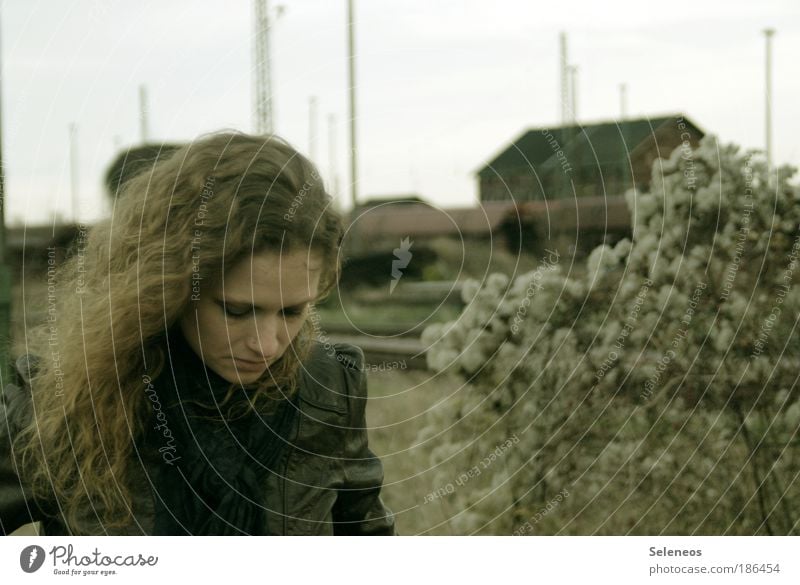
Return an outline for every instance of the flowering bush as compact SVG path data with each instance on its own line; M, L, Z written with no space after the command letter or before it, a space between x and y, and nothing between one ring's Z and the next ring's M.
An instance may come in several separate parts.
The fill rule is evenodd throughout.
M499 273L463 286L464 311L456 321L427 327L423 335L431 370L457 373L466 382L458 394L431 413L419 440L431 443L431 465L466 469L512 435L519 439L492 468L473 481L442 496L457 531L505 534L660 534L796 534L800 532L798 431L800 412L796 383L800 342L796 329L800 305L800 208L797 189L788 182L795 170L785 167L769 172L761 156L707 138L694 150L685 145L654 165L650 192L627 194L634 237L594 249L580 270L560 250L549 250L534 270L511 279Z

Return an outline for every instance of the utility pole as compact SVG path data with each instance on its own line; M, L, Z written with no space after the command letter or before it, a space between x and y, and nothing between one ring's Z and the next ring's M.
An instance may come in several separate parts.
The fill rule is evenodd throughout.
M2 130L2 85L6 79L2 72L2 59L0 59L0 383L3 387L11 381L10 376L11 369L10 346L9 341L11 337L10 323L11 301L11 272L8 265L7 241L5 219L5 205L7 194L5 190L5 161L3 157ZM2 46L2 27L0 27L0 50Z
M330 177L332 186L331 191L337 210L341 211L342 206L339 194L339 178L337 170L336 141L336 115L332 113L328 115L328 139L329 157Z
M348 0L348 62L349 96L350 134L350 156L351 178L351 202L354 211L356 207L358 198L357 137L356 130L356 112L355 47L355 28L353 0Z
M568 105L569 101L569 80L567 46L567 38L566 33L562 31L559 36L560 42L560 66L561 96L560 102L561 110L561 120L563 126L569 121Z
M771 176L772 166L772 80L772 74L771 70L772 66L771 60L772 54L772 40L775 30L771 28L766 28L763 32L765 36L766 46L766 55L765 104L765 149L767 161L767 165Z
M71 188L72 218L74 223L77 224L79 220L79 183L78 152L77 127L74 122L69 125L70 153L70 180Z
M270 23L269 6L267 0L255 0L254 4L255 10L254 81L253 95L254 103L254 125L256 134L274 134L275 117L272 88L271 69L271 57L269 37L270 33ZM276 19L280 17L283 8L279 6L276 15Z
M142 84L139 87L139 94L140 126L141 140L142 144L147 144L149 140L149 131L148 116L149 112L147 91L146 86Z
M626 151L631 147L628 145L629 139L629 130L626 121L628 116L627 93L627 83L619 83L620 111L620 122L617 127L621 129L622 141L622 150ZM628 167L627 162L629 155L624 157L620 157L619 180L619 189L622 193L626 191L626 180L628 176ZM635 184L632 185L635 189Z
M577 78L578 66L576 65L569 66L570 80L570 85L571 107L570 118L573 124L577 124L577 96L578 92L577 87Z
M315 96L309 96L309 109L308 113L309 117L309 158L316 163L317 117L317 100Z

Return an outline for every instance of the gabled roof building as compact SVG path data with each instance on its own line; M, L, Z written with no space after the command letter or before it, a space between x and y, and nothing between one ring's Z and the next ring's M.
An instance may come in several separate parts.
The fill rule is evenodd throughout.
M681 114L666 116L528 130L504 149L477 173L481 201L525 201L596 196L605 197L622 195L630 188L645 189L649 186L653 164L659 158L668 158L675 148L685 143L694 147L705 134L698 126Z

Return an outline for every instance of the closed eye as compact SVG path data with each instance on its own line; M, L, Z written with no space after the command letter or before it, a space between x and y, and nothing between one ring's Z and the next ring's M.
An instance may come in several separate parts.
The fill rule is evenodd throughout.
M298 307L293 307L291 308L287 308L282 311L283 315L288 318L296 318L302 316L303 312L304 312L304 308Z
M219 300L217 303L223 311L225 315L233 319L242 318L252 314L254 310L253 306L242 307L226 304L224 300ZM296 307L288 307L281 310L281 314L286 318L297 318L303 315L305 308L304 306L298 306Z
M218 302L218 304L222 309L226 316L233 318L241 318L253 312L253 307L244 308L232 307L231 305L227 305L223 302Z

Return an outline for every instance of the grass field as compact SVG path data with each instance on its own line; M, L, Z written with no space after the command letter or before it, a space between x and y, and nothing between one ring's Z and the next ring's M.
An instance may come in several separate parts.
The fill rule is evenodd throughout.
M430 409L447 406L446 399L460 388L454 378L437 376L425 371L397 371L370 373L368 380L370 400L368 404L367 421L370 431L370 444L372 449L383 461L385 472L383 500L396 515L397 529L402 534L437 534L446 535L456 533L450 521L454 511L448 509L446 500L441 498L427 504L424 497L438 488L433 471L427 468L429 445L417 446L417 436L423 425L424 416ZM453 478L458 475L457 470L452 469Z

